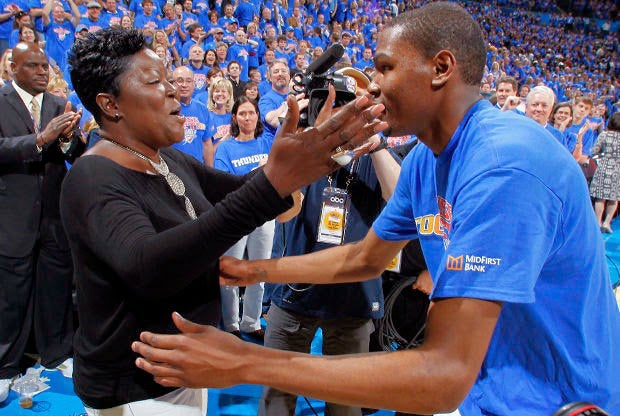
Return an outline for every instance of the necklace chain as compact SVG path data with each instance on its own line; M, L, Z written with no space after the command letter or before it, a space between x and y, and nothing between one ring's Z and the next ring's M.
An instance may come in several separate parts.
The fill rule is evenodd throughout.
M184 198L185 210L191 219L196 219L197 217L195 210L190 200L185 194L185 186L181 179L175 174L170 171L168 166L163 157L160 154L160 162L155 162L143 154L129 147L109 138L104 139L118 147L123 149L148 162L159 175L163 176L166 182L175 195Z

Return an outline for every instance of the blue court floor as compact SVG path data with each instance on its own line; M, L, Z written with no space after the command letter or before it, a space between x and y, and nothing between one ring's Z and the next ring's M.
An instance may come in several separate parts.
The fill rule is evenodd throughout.
M71 380L63 377L59 372L44 371L41 375L50 378L49 384L51 388L35 397L34 404L31 409L26 410L19 407L16 394L11 391L9 398L0 407L0 416L33 416L34 414L44 416L80 416L85 414L82 403L73 392L73 385ZM209 393L208 416L245 416L256 415L258 402L262 387L253 385L241 385L225 389L211 389ZM612 284L617 287L620 280L620 217L614 220L611 227L616 231L612 234L603 234ZM296 415L303 416L324 415L324 403L309 398L309 405L303 398L299 398L297 407ZM313 343L312 352L319 353L322 339L320 330ZM380 411L374 414L380 416L394 415L392 411ZM620 287L616 293L620 303Z

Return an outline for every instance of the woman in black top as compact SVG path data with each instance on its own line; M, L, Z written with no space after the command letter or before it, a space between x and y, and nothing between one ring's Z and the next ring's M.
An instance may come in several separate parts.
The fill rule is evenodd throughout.
M330 156L338 146L353 147L383 127L386 123L366 123L382 111L382 106L371 106L367 98L348 105L327 122L304 133L295 134L298 108L294 99L289 98L290 111L264 168L240 178L208 168L169 146L183 139L183 124L177 92L168 79L162 62L148 46L139 31L110 28L93 33L75 45L70 56L72 82L79 97L100 126L101 140L75 163L64 183L61 198L62 218L70 241L77 279L78 309L81 324L76 334L74 379L76 392L86 405L88 414L104 415L129 409L136 414L204 414L201 391L164 388L153 381L151 376L134 366L135 355L129 347L142 331L178 333L170 318L172 311L178 311L197 322L216 325L220 318L218 258L241 237L290 206L289 193L337 168Z

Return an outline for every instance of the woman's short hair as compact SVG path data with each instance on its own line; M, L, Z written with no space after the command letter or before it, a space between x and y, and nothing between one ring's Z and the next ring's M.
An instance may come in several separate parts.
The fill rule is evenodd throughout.
M251 103L254 107L257 114L257 122L256 127L254 133L254 138L258 137L262 134L264 129L262 121L261 122L260 112L257 101L251 99L244 95L240 95L234 103L232 110L232 114L236 115L239 107L243 104L247 102ZM231 137L237 137L240 133L238 124L233 117L231 124Z
M620 131L620 112L614 112L609 119L607 127L608 130L615 131Z
M217 77L213 80L209 86L208 99L208 108L211 112L215 110L215 104L213 100L213 94L216 89L224 89L228 92L229 98L226 104L226 112L231 112L234 102L232 85L230 81L226 79Z
M101 126L101 112L96 102L97 95L101 93L107 93L117 97L120 92L120 77L127 69L133 56L148 46L145 38L141 31L134 29L125 29L114 26L92 33L88 33L85 39L76 41L69 54L68 62L70 66L70 74L73 87L84 107L92 113L97 123Z
M565 107L569 109L572 118L572 106L569 101L565 101L557 104L555 106L552 111L551 117L552 121L554 117L558 110Z
M35 43L39 41L39 36L37 30L36 30L34 25L30 23L23 23L19 25L19 35L20 39L22 39L21 37L24 29L27 28L33 31L34 37L34 41Z
M68 84L62 77L58 76L50 76L48 83L47 90L47 91L51 91L57 88L63 88L68 91Z

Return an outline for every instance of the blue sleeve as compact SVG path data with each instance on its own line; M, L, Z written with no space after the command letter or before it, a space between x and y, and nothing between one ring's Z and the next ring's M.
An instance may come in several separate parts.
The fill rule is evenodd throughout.
M266 114L278 107L274 107L274 103L267 94L259 99L259 110L261 114L261 121L266 124L265 116L266 118Z
M590 156L591 156L591 149L594 144L595 138L595 134L593 130L588 130L584 135L582 143L583 143L583 147L582 148L583 154Z
M455 192L449 244L434 276L433 298L466 297L506 302L531 303L535 301L534 289L543 266L552 254L551 247L564 244L554 240L563 236L557 228L561 225L562 201L534 175L515 169L494 169L478 175Z
M207 109L208 118L206 121L205 138L207 139L211 139L214 135L216 132L216 128L214 120L212 116L212 113L208 110Z
M230 173L234 173L230 164L230 157L227 150L227 146L225 146L226 142L222 142L216 149L214 160L214 168Z
M372 227L377 236L386 241L402 241L417 238L417 231L414 219L415 218L412 207L411 178L412 174L413 152L412 152L404 159L399 177L394 193L383 210L375 221Z

